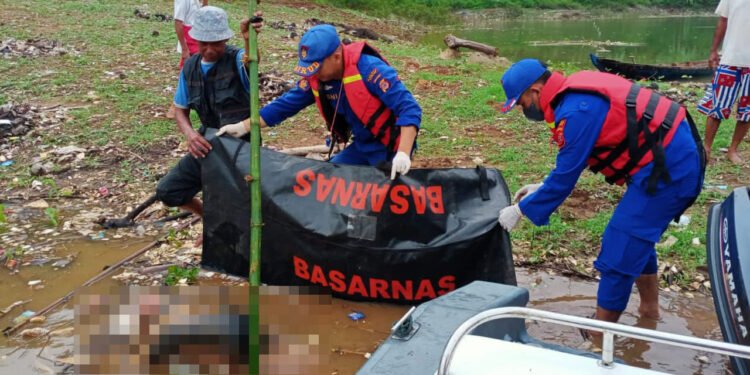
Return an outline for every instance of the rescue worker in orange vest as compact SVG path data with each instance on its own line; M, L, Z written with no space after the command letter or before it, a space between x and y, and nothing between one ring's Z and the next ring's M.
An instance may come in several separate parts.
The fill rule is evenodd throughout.
M499 211L499 223L510 232L524 215L535 225L547 225L550 216L572 191L581 173L587 167L593 172L603 174L607 182L620 185L627 184L627 188L603 234L600 252L594 264L601 275L597 295L596 319L616 322L627 304L634 283L638 287L641 301L639 311L643 318L659 318L657 264L655 246L671 220L680 216L695 200L702 188L705 157L699 134L685 108L670 100L616 75L585 70L566 77L559 73L550 71L537 59L524 59L511 66L502 77L502 85L508 99L502 111L507 112L517 105L521 107L525 116L532 121L545 121L551 124L552 140L559 148L555 167L541 184L523 186L513 198L518 202Z
M411 157L421 121L421 107L399 79L397 73L375 49L364 42L357 42L346 45L342 44L334 27L330 25L319 25L313 27L304 34L299 43L299 62L294 72L302 77L294 88L260 110L261 126L274 126L312 104L316 104L327 125L332 137L331 145L352 141L350 145L330 160L332 163L376 166L384 162L392 161L391 180L398 174L407 174L411 165ZM242 123L225 126L217 134L227 133L239 138L249 131L249 121Z

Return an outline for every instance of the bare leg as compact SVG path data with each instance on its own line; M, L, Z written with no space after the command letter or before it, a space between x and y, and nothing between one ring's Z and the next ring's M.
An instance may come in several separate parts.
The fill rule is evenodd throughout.
M709 115L707 118L705 135L704 140L704 146L706 153L706 159L707 163L710 163L710 157L712 145L714 141L715 136L718 130L721 121Z
M750 126L750 122L742 122L738 121L733 135L731 143L728 149L727 157L732 163L737 164L742 164L742 160L737 153L737 149L747 133Z
M599 320L610 322L617 322L622 313L621 311L613 311L605 309L597 305L597 309L595 317L598 321Z
M201 201L197 198L193 198L193 199L184 205L179 207L183 209L193 213L203 218L203 206ZM203 242L203 236L201 235L194 243L194 247L200 247Z
M657 274L649 274L647 275L642 275L636 279L635 283L638 289L640 297L640 303L639 312L642 318L659 319L660 316L659 312L658 295L658 279Z
M613 311L605 309L597 305L596 315L592 318L598 320L616 323L619 319L622 313L621 311ZM602 333L597 331L590 331L586 330L585 333L590 337L592 342L597 346L601 347Z

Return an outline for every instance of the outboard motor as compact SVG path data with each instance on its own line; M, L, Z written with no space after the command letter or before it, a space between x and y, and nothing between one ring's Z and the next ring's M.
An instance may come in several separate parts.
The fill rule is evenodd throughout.
M725 341L743 345L750 345L750 302L747 297L750 289L750 273L746 279L743 272L750 270L750 187L742 187L734 190L724 202L712 206L709 212L707 235L707 258L715 306L720 325ZM743 375L750 374L750 360L730 357L735 374Z

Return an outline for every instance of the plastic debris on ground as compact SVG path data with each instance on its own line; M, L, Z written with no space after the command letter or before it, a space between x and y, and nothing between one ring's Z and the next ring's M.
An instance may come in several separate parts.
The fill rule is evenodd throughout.
M103 231L101 231L96 234L91 236L91 240L105 240L105 232Z
M17 317L12 320L13 325L16 325L24 323L36 314L35 312L30 310L26 310Z
M36 328L32 328L26 329L20 332L20 336L27 338L33 338L38 337L45 336L50 333L49 329L44 328L40 327L34 327Z
M685 227L689 225L690 223L690 216L685 215L681 215L678 222L673 222L675 221L670 222L670 225L680 227Z
M347 315L351 320L355 321L359 321L364 319L365 318L365 314L361 312L357 311L353 311Z

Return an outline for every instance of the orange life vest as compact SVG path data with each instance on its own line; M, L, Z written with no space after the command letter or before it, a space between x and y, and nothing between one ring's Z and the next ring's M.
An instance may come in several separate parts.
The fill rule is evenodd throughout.
M357 42L346 45L342 44L343 50L344 72L342 80L343 88L349 105L356 116L378 141L385 145L387 149L394 151L398 149L400 138L400 127L394 125L397 118L392 112L377 96L372 94L366 87L357 65L363 53L375 56L388 63L379 53L376 49L364 42ZM319 111L325 120L331 133L337 142L345 142L349 140L350 134L350 127L342 116L335 116L335 110L327 100L321 100L319 93L319 87L320 83L316 76L306 78L313 93Z
M649 163L654 162L653 173L649 176L648 191L653 192L659 179L670 182L669 174L666 168L664 149L671 141L678 126L687 117L685 108L673 101L626 79L609 73L582 71L566 77L559 73L552 73L541 92L540 103L547 122L555 123L554 109L564 94L572 92L581 92L599 95L609 102L609 110L593 150L587 162L590 169L595 173L602 173L608 183L621 185L628 181L632 176ZM562 127L556 124L551 128L554 139L559 147L563 147Z

